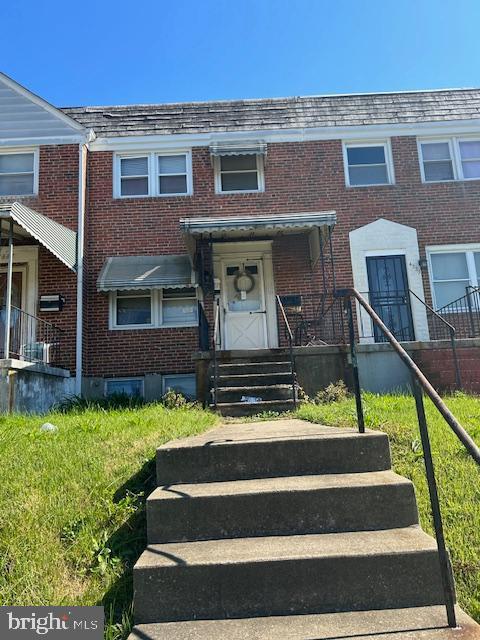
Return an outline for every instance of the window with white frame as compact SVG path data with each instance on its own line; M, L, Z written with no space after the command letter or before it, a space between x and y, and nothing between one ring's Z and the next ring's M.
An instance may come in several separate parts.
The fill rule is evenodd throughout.
M447 250L440 248L432 248L428 250L432 288L435 308L440 309L466 295L466 286L478 286L480 282L480 245L472 245L468 248L453 246Z
M170 375L164 375L162 379L163 395L169 390L173 390L181 394L190 400L194 400L196 397L196 379L195 374L174 374Z
M423 182L437 182L459 180L475 180L480 179L480 139L473 139L453 137L442 140L419 140L419 157Z
M27 152L0 152L0 196L34 195L37 190L37 171L36 167L37 163L37 152L33 151Z
M125 395L131 397L144 397L144 382L143 378L113 378L105 380L105 396L118 395Z
M371 186L393 184L393 165L391 157L390 148L387 142L382 143L360 144L361 143L344 144L344 158L346 182L347 186Z
M264 190L263 157L259 154L246 154L244 155L231 155L217 156L215 159L215 175L216 189L217 193L253 192Z
M120 290L111 293L110 304L110 328L115 329L130 329L197 326L198 322L198 305L196 287L188 288L132 291L126 290Z
M162 154L155 152L150 153L122 155L120 154L115 157L115 181L114 192L117 197L152 197L190 195L192 191L191 156L189 152Z

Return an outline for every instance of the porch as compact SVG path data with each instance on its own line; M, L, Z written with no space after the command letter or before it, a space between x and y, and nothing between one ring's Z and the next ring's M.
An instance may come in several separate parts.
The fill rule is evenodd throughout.
M0 411L42 412L73 391L71 369L72 334L47 318L62 315L64 296L51 290L45 296L46 264L50 267L48 277L58 288L62 280L75 282L76 260L76 233L51 219L17 202L0 205ZM49 264L50 258L54 258L53 267Z

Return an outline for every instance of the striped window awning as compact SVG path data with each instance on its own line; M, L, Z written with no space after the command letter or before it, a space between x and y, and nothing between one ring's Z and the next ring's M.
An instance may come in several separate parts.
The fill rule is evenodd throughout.
M195 286L194 275L188 255L183 255L131 256L121 256L109 257L104 264L97 281L97 290L105 292L119 290L132 290L170 288L183 288Z
M237 142L215 142L210 145L209 149L212 156L224 156L247 155L266 155L267 151L267 145L265 142L257 141L242 141L241 143Z

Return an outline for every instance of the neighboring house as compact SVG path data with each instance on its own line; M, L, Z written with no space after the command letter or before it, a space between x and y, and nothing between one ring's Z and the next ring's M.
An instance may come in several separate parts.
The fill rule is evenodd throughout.
M480 90L470 89L213 102L56 109L0 73L0 214L2 218L1 295L7 299L7 283L11 282L10 340L7 371L25 372L25 361L43 361L30 369L50 382L44 404L63 391L74 392L65 370L76 376L76 392L91 396L123 391L155 399L171 386L195 395L195 354L211 344L215 299L219 299L222 350L270 349L286 344L275 295L311 327L334 288L354 286L369 296L401 340L424 341L437 338L433 316L422 300L437 310L466 295L466 287L478 287L480 275ZM8 279L8 235L11 220L13 237L12 277ZM366 343L380 339L369 334L359 313L359 335ZM464 317L466 300L447 319ZM467 353L478 359L473 341ZM10 405L21 406L9 390ZM5 320L0 339L5 346Z

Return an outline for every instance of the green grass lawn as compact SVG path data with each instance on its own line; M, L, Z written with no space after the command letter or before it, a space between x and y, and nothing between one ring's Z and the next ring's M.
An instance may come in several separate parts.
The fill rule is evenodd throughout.
M480 623L480 469L470 458L461 444L430 401L426 401L426 408L447 544L450 550L456 582L458 599L462 607ZM398 473L411 479L415 485L422 527L433 535L433 529L420 440L413 399L409 396L363 394L367 427L384 431L390 438L394 470ZM352 426L357 424L353 397L343 401L322 405L307 404L299 408L298 417L324 424ZM458 395L446 399L448 406L477 443L480 443L480 397Z
M0 474L0 604L5 605L104 605L107 619L106 639L125 637L131 621L132 566L146 544L144 500L153 487L155 447L171 439L199 432L216 423L214 415L200 410L184 409L167 410L160 406L148 406L142 408L104 411L88 410L72 414L52 414L42 418L18 416L0 418L0 452L2 468ZM47 420L59 427L57 432L42 432L39 427Z

